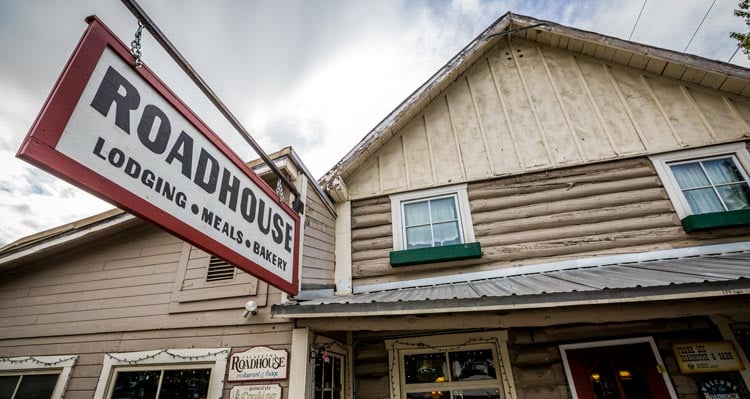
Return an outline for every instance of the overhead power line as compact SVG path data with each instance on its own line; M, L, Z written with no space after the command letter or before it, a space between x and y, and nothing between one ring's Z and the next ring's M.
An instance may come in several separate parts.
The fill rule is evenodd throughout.
M697 34L716 2L716 0L713 0L707 11L695 30L692 36L683 50L683 52L686 52L688 48Z
M630 34L628 38L628 40L632 40L631 39L638 23L644 10L648 0L644 0L643 4L636 20Z

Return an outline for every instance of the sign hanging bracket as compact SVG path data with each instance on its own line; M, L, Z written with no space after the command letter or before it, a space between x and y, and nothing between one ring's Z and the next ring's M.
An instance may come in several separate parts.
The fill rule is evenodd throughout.
M263 161L283 183L295 197L294 203L301 203L300 193L291 181L280 171L276 165L228 108L188 62L149 16L145 12L141 6L134 0L121 0L136 18L151 34L154 38L162 47L190 78L216 107L235 129L255 151L259 155Z
M134 58L133 66L136 68L140 68L143 64L142 60L141 41L142 35L142 31L144 26L139 19L138 22L138 27L134 35L134 39L131 43L130 53Z

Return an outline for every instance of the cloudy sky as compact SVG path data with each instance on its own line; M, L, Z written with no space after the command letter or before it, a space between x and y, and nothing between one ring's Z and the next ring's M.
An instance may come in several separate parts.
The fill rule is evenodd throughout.
M615 0L421 1L415 0L363 1L140 0L142 6L268 153L292 144L315 176L320 177L400 102L494 20L509 11L626 39L630 36L644 2L640 0ZM0 148L0 244L109 209L110 205L15 158L18 147L85 28L84 17L96 13L123 41L131 42L137 22L118 0L0 0ZM714 4L686 52L727 62L737 46L728 33L747 29L743 21L731 14L738 1L732 0L648 0L631 40L682 52L709 9ZM246 161L257 157L146 32L143 43L144 61ZM748 57L739 52L731 62L749 67Z

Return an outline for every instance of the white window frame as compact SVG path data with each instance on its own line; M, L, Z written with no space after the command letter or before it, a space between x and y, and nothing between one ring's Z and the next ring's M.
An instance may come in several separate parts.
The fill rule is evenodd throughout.
M59 356L36 356L16 357L0 358L0 376L15 375L46 374L59 374L51 399L62 399L73 368L78 358L78 355L61 355Z
M229 348L201 348L199 349L175 349L118 353L109 353L105 355L101 372L94 396L95 399L103 399L111 396L114 385L115 376L118 371L138 371L158 369L195 368L202 368L207 365L211 370L208 389L208 399L218 399L222 397L223 385L227 362L230 350Z
M656 360L657 366L664 372L660 372L664 380L665 384L672 399L677 399L677 394L671 382L669 374L663 361L653 338L651 337L638 337L636 338L621 339L560 345L559 347L567 380L573 399L578 399L578 393L576 388L574 382L568 359L567 351L586 348L605 347L626 345L644 343L648 343Z
M516 399L515 386L507 343L508 336L507 331L491 331L493 332L440 335L391 339L385 341L385 343L389 358L391 387L390 399L402 399L406 397L407 390L402 379L404 368L404 355L412 353L423 353L436 350L461 351L463 347L468 349L477 348L492 349L496 362L497 382L501 389L503 399ZM493 380L483 380L481 382L485 383Z
M423 190L390 195L393 242L394 250L401 250L406 249L405 241L403 217L403 207L405 203L432 199L454 195L455 196L459 223L459 229L462 236L462 243L471 243L475 241L474 232L469 205L467 190L467 184L461 184L457 185L446 186Z
M670 168L669 164L693 161L697 161L724 156L733 156L744 178L750 183L750 154L744 142L733 143L679 151L649 156L663 185L672 203L679 218L683 219L688 216L694 214L689 205Z

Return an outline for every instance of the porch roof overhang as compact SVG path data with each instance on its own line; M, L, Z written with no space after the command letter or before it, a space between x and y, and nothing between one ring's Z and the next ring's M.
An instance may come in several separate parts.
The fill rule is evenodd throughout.
M583 267L529 272L484 279L386 290L341 296L333 296L306 301L293 301L271 307L273 317L306 318L414 315L423 314L513 310L674 300L733 296L750 294L750 249L737 251L634 262L626 262Z

